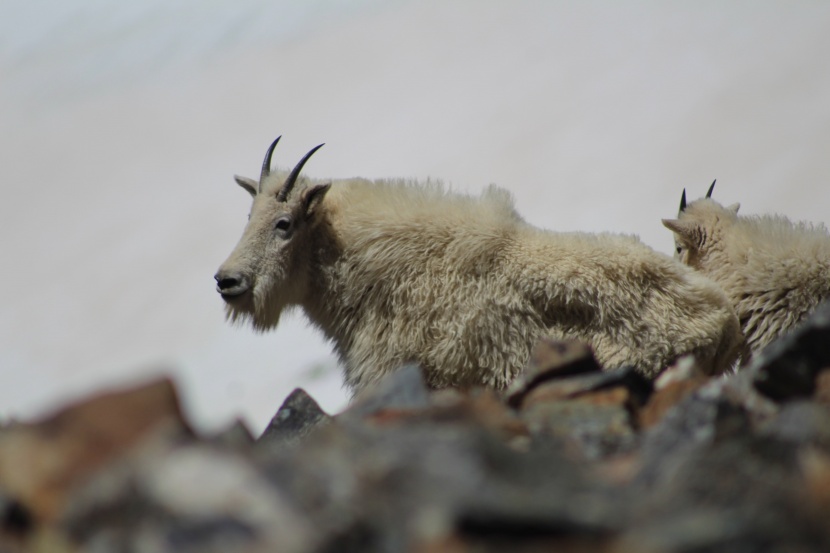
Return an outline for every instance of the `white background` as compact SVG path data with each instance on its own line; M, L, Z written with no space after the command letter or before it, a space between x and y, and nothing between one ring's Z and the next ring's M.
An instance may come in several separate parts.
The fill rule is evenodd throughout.
M304 386L329 412L343 408L347 398L329 345L297 315L268 335L226 325L212 276L242 233L251 198L231 181L234 173L256 176L266 147L277 134L285 135L275 155L277 164L291 165L314 144L328 143L305 167L312 177L439 177L461 190L475 192L492 181L513 191L519 211L533 224L552 229L635 233L655 249L671 254L672 238L659 219L675 215L683 187L696 199L717 177L716 200L742 203L742 213L781 212L795 219L827 221L830 202L830 4L821 2L676 2L430 1L183 1L5 0L0 6L0 260L0 419L40 417L71 399L167 374L176 379L189 416L200 428L217 428L239 416L259 432L291 389Z

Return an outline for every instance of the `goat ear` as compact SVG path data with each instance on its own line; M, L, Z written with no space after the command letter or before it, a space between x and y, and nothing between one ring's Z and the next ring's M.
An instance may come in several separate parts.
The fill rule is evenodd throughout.
M235 174L234 178L238 185L245 189L253 197L257 196L257 191L259 184L252 179L236 175Z
M683 221L675 219L661 219L664 226L673 232L684 242L688 244L696 244L696 237L699 236L699 227L697 223L690 221Z
M728 206L727 205L727 209L731 211L735 214L737 215L738 211L740 207L740 203L735 203Z
M312 215L319 205L327 192L331 186L331 183L325 183L311 186L303 192L301 200L303 204L304 212L307 216Z

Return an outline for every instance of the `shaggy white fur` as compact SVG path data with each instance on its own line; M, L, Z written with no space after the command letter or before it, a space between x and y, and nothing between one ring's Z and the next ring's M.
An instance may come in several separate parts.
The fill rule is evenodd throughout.
M825 225L791 221L780 215L738 216L739 203L726 207L709 198L703 198L687 205L674 220L663 220L664 225L675 233L679 259L715 281L723 288L734 307L739 318L748 349L747 358L799 323L820 303L830 296L830 236Z
M423 366L429 384L436 388L484 385L503 390L525 365L535 342L542 336L582 339L590 344L604 367L632 366L652 378L681 355L694 354L702 366L715 373L728 369L736 359L741 340L737 318L722 291L713 283L669 257L651 250L634 237L609 234L555 233L530 226L516 212L509 192L492 185L479 197L452 193L440 184L352 179L321 187L301 178L283 203L276 200L284 176L269 177L255 196L250 221L239 244L216 276L230 290L237 277L251 285L245 293L226 297L230 319L250 320L257 329L274 328L284 307L299 306L333 343L344 367L346 383L355 391L412 360ZM287 217L293 226L289 237L274 225Z

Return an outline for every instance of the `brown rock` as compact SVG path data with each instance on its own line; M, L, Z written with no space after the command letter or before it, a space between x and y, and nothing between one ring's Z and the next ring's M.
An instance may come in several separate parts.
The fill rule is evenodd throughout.
M523 403L522 416L533 434L539 434L572 440L578 447L579 456L594 459L626 451L633 447L636 441L636 434L629 407L632 401L630 391L622 385L606 389L595 390L568 398L562 395L562 390L554 386L550 387L543 385L535 389Z
M484 390L470 398L468 405L475 419L479 421L482 425L494 432L509 443L515 444L524 438L528 437L529 433L527 426L505 403L500 400L492 390Z
M604 405L615 405L624 406L630 398L628 390L621 385L606 389L583 389L581 383L576 381L565 382L561 381L548 385L541 385L528 394L522 405L522 409L530 409L541 404L546 404L568 399L577 398L583 402L599 406Z
M609 371L577 375L540 382L528 390L520 397L516 396L512 404L523 409L535 403L547 403L559 400L579 398L585 401L601 404L613 403L618 401L630 408L638 408L646 402L652 390L652 385L632 369L619 369ZM618 388L625 391L609 396L603 392Z
M535 346L532 352L529 364L529 372L534 375L546 374L552 377L557 376L566 376L588 372L595 372L601 370L589 345L583 342L572 340L559 341L543 337Z
M695 363L693 358L688 357L681 360L674 366L664 371L655 383L655 391L647 403L639 413L639 423L641 428L649 428L658 422L668 410L676 405L690 394L704 385L708 380L704 373Z
M166 379L129 390L106 393L68 407L38 422L27 424L16 424L0 433L0 488L31 511L36 520L51 520L56 517L70 489L112 460L120 456L152 433L163 431L176 435L190 432L183 419L173 384Z
M420 408L398 409L386 408L365 416L362 422L382 426L412 423L446 424L453 423L475 424L493 433L503 440L512 445L520 444L529 434L527 427L520 417L501 400L495 391L488 389L477 389L468 392L440 393L431 405Z
M816 375L830 365L830 301L825 301L810 314L808 318L792 330L771 343L755 356L747 369L754 376L754 386L764 395L778 402L796 398L810 397L816 392Z
M507 393L509 404L514 407L520 404L525 396L537 386L546 381L575 375L600 372L601 368L598 364L590 347L585 343L573 340L561 341L547 338L543 338L534 346L529 363L523 372L513 383Z
M830 404L830 368L826 368L818 373L816 379L816 388L814 396L815 400L822 403Z
M826 517L830 517L830 454L815 448L808 448L801 452L799 458L801 471L804 476L806 494L809 505L810 504Z
M136 551L124 544L152 544L149 550L160 553L198 552L203 553L260 553L276 551L283 553L304 553L317 550L315 545L318 534L312 531L309 521L283 492L274 486L246 452L232 449L220 444L194 440L169 442L150 439L133 450L130 455L99 470L70 495L58 526L81 551Z
M675 382L656 392L649 401L639 413L639 423L641 428L648 428L654 425L661 420L666 411L673 407L690 394L702 386L705 380L700 380L695 379Z
M437 402L425 414L437 422L452 420L462 421L467 420L485 428L512 446L520 447L523 442L529 435L528 428L522 419L500 399L495 391L488 389L477 389L460 395L451 400L445 395Z

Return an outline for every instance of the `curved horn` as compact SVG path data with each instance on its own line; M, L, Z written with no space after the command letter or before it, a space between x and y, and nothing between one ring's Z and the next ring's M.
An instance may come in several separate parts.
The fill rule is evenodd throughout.
M271 160L273 152L278 143L282 136L278 136L272 143L269 147L266 153L262 166L258 190L260 193L261 191L262 182L270 175L271 167Z
M686 208L687 203L686 202L686 191L684 187L682 194L680 204L679 213L682 213Z
M287 198L288 194L291 192L304 165L311 156L320 148L325 144L320 144L309 151L297 164L292 170L285 182L283 186L277 194L277 201L284 202Z
M715 179L710 186L705 197L710 199L715 185L716 179Z

